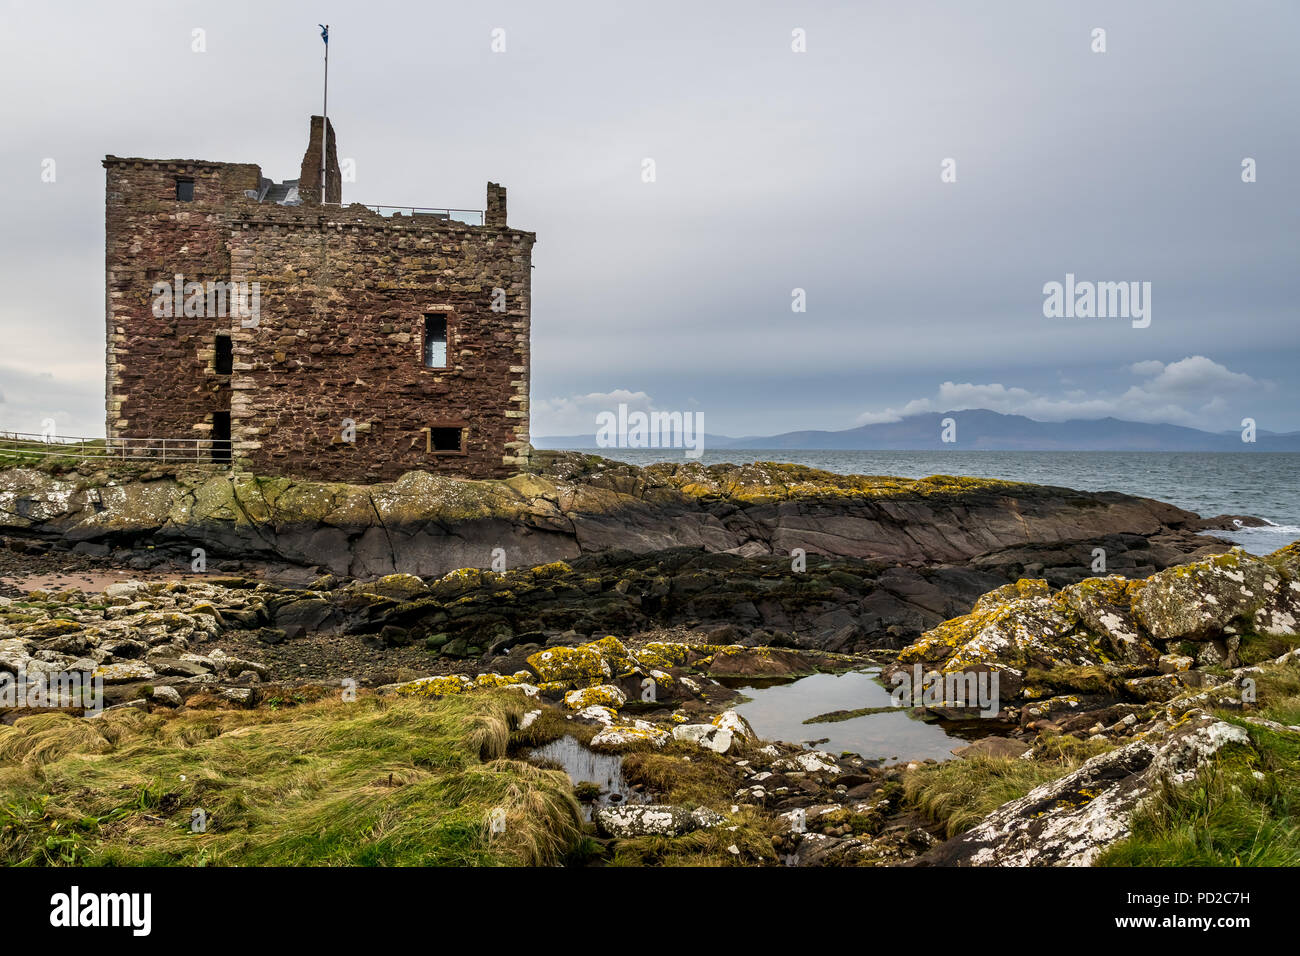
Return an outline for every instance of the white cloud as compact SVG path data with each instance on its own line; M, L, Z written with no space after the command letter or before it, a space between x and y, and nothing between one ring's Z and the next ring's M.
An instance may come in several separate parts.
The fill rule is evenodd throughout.
M1164 366L1157 362L1142 362L1130 367L1138 375L1152 375L1150 383L1130 390L1136 397L1155 395L1178 396L1194 400L1205 395L1207 401L1213 397L1210 392L1236 392L1261 387L1252 377L1243 373L1232 372L1224 366L1198 354Z
M999 383L942 383L934 396L915 399L900 407L866 412L857 418L858 425L899 421L903 417L919 413L981 408L1046 421L1114 417L1138 421L1175 423L1204 428L1227 427L1233 423L1222 420L1231 404L1229 400L1274 387L1272 382L1261 382L1244 373L1236 372L1199 354L1168 364L1155 360L1133 363L1127 370L1145 380L1118 395L1090 394L1081 389L1071 389L1061 398Z
M858 425L876 424L897 422L901 419L902 415L896 411L889 409L879 412L866 412L861 414L856 420Z
M104 433L103 392L102 369L98 376L79 375L75 369L69 375L61 368L58 374L0 365L0 426L5 430L29 433L41 433L49 419L53 419L56 434L66 437L101 437Z
M616 412L619 404L626 404L630 409L651 410L654 406L651 398L646 392L617 389L607 392L596 392L566 397L559 397L532 402L530 408L530 425L532 435L538 437L596 433L596 416L603 411Z

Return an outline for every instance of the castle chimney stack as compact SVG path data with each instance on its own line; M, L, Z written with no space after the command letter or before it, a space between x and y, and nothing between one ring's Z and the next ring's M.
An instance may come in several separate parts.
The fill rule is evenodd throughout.
M487 203L484 223L489 226L506 227L507 223L507 192L506 188L498 184L490 182L487 185Z
M337 156L333 126L320 116L313 115L311 119L309 143L301 165L298 190L303 205L319 205L321 194L322 146L324 142L326 161L324 165L326 175L325 202L336 204L341 203L341 173Z

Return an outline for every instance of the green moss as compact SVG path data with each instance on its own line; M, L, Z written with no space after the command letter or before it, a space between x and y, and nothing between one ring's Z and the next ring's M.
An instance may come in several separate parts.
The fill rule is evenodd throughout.
M583 781L574 785L574 792L575 798L582 802L592 802L598 799L603 792L602 788L597 784L587 781Z
M689 496L703 498L725 498L749 504L758 504L798 498L965 498L973 495L1002 494L1034 495L1039 487L1021 483L960 476L936 475L916 480L887 476L841 475L801 465L770 462L756 462L743 466L728 465L704 466L696 464L650 466L643 471Z
M592 724L569 720L563 712L550 706L541 706L541 713L525 728L516 727L510 734L510 751L513 756L526 757L528 751L545 745L565 736L571 736L583 744L587 744L600 728ZM538 706L530 705L529 709L536 710Z
M893 706L877 706L875 707L867 707L850 710L836 710L805 719L802 723L806 725L811 724L841 722L859 717L894 711L898 709Z
M1121 682L1098 666L1059 665L1050 669L1038 668L1029 668L1026 674L1026 682L1053 692L1068 691L1117 695L1122 694L1123 688Z
M671 742L661 750L653 751L647 750L630 753L624 758L623 773L629 783L644 785L656 795L656 801L691 807L700 806L718 810L728 809L740 784L741 774L730 759L684 742Z

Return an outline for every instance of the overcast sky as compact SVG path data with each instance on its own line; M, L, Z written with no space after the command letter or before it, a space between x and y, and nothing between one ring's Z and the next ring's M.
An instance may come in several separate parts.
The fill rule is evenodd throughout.
M592 431L595 414L620 402L704 413L707 431L736 435L851 426L921 410L987 407L1047 420L1108 415L1226 430L1250 415L1262 429L1300 429L1296 366L1300 344L1300 124L1300 3L1279 2L819 2L514 3L14 2L0 4L0 197L5 219L0 235L0 428L34 431L50 416L65 434L103 434L103 155L257 162L272 179L295 178L321 92L320 21L331 23L330 110L342 156L356 162L344 201L481 208L486 180L508 186L510 225L535 231L532 402L534 435ZM1080 280L1151 282L1151 320L1045 318L1043 286L1070 273ZM795 288L806 290L807 312L791 311ZM1256 161L1257 182L1242 182L1244 158ZM944 160L955 160L956 182L941 181ZM792 51L793 30L804 30L807 52ZM491 51L495 28L504 30L505 52ZM644 159L655 161L655 182L643 182Z

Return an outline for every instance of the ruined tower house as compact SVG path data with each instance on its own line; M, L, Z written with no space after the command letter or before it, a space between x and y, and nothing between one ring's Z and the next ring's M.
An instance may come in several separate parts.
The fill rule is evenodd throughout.
M485 212L471 214L341 204L341 177L332 125L314 115L299 180L273 184L254 164L106 157L107 438L184 440L200 457L232 461L257 473L358 482L389 480L410 469L482 479L517 473L528 457L531 252L535 234L506 227L506 188L488 183ZM321 150L326 156L325 203L321 204Z

